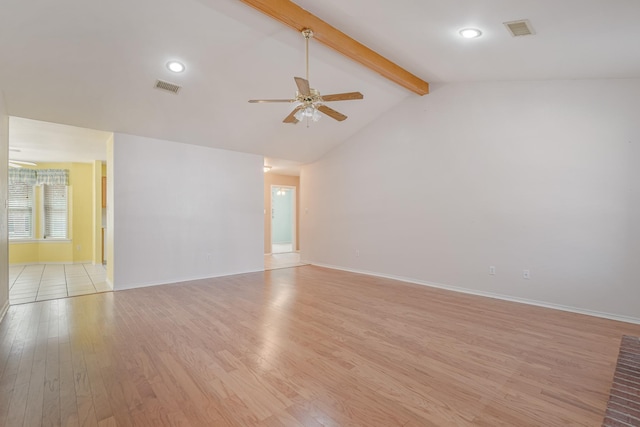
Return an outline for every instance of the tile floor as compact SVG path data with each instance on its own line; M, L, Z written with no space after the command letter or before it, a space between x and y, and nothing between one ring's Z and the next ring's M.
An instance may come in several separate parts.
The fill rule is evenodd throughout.
M110 291L113 290L106 284L106 270L103 265L83 264L37 264L35 265L18 265L9 267L10 299L10 304L18 304L46 300Z
M272 252L273 254L282 253L286 253L293 252L293 246L292 242L287 244L272 244Z
M268 254L264 256L265 270L271 270L275 269L302 266L307 264L300 262L300 254L295 252L291 252L289 253Z
M38 264L34 265L27 265L9 266L10 304L19 304L102 292L113 291L106 283L106 269L103 265L81 264ZM265 255L265 270L302 266L299 253L291 252Z

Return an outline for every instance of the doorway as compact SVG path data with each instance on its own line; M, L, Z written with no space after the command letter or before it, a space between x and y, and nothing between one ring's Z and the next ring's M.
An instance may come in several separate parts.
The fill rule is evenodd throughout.
M271 254L294 252L297 250L296 245L296 187L279 185L271 185Z
M9 117L10 164L7 183L9 211L8 216L9 300L12 305L113 290L107 280L101 239L106 219L104 192L101 182L106 174L107 144L113 137L112 133L15 117ZM35 140L28 135L38 135Z

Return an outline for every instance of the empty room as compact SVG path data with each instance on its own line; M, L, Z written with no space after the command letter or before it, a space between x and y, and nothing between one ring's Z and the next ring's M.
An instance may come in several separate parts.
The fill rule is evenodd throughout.
M0 16L0 296L0 426L249 426L262 427L407 426L640 426L640 167L640 3L631 0L471 1L145 0L31 2L3 0ZM20 126L67 130L55 139ZM60 272L55 285L46 272ZM100 148L87 157L96 137Z

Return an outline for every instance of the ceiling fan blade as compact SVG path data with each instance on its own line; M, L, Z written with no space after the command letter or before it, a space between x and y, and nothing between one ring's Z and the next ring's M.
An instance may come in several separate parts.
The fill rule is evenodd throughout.
M300 93L304 96L309 96L310 94L310 86L308 80L298 77L294 77L297 86Z
M344 121L348 117L325 105L318 105L317 109L330 117L338 121Z
M250 100L247 102L252 103L277 103L275 102L281 103L285 103L283 102L290 103L295 102L295 100L293 99L262 99L260 100Z
M334 101L351 100L356 100L363 99L363 95L359 92L348 92L350 93L345 93L325 95L322 96L322 100L328 102Z
M295 124L299 121L295 118L295 115L298 111L304 107L303 105L299 105L291 111L291 112L283 121L283 123L291 123Z

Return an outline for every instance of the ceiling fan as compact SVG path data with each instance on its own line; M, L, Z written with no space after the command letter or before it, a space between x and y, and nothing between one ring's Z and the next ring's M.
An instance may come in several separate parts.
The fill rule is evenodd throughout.
M309 80L309 39L314 36L312 30L305 28L302 32L306 42L306 79L299 77L293 77L298 88L295 98L291 99L277 99L249 100L250 103L271 103L282 102L293 103L297 102L298 104L282 122L296 124L305 118L317 121L321 118L320 112L338 121L346 120L347 116L325 105L326 102L363 99L363 95L359 92L353 92L325 95L321 95L319 91L310 87Z

